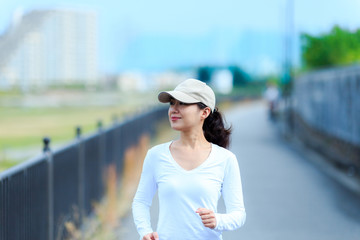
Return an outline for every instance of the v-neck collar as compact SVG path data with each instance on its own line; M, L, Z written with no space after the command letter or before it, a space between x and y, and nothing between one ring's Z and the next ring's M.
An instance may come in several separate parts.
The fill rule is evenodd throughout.
M211 143L211 149L209 154L207 158L198 166L190 170L187 170L182 167L174 158L171 152L170 147L173 142L174 141L170 141L166 146L167 150L170 160L177 169L184 173L192 173L197 171L202 168L209 163L211 159L214 151L214 145L215 144Z

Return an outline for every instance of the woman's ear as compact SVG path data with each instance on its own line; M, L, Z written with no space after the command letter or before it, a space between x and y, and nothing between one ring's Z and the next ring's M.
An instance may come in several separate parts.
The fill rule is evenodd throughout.
M202 113L201 118L204 120L210 115L211 111L212 110L208 107L207 107L203 109L202 108Z

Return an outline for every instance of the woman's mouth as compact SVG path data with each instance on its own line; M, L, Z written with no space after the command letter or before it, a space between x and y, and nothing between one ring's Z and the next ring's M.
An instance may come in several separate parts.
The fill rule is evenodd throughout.
M171 120L174 121L179 120L181 118L179 117L171 117Z

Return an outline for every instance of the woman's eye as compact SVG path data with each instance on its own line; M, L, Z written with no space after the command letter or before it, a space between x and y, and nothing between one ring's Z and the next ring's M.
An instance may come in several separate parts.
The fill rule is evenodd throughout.
M176 104L172 101L170 101L170 105L173 105Z

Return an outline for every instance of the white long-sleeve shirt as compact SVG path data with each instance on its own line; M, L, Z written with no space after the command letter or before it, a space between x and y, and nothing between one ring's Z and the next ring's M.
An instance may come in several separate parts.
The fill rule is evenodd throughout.
M171 141L154 147L149 150L144 161L141 177L136 194L133 201L132 208L134 221L141 239L144 235L153 232L150 221L150 208L154 194L158 189L159 205L159 220L156 232L158 232L160 240L217 240L222 239L222 231L227 230L233 230L240 227L244 224L246 216L243 200L242 187L238 163L235 155L228 150L212 143L212 149L207 159L199 166L192 170L186 170L179 165L173 158L170 151L170 147ZM215 212L217 226L213 229L208 228L203 225L201 218L196 211L199 207L209 209ZM217 212L217 204L222 193L226 208L226 213L221 214Z

